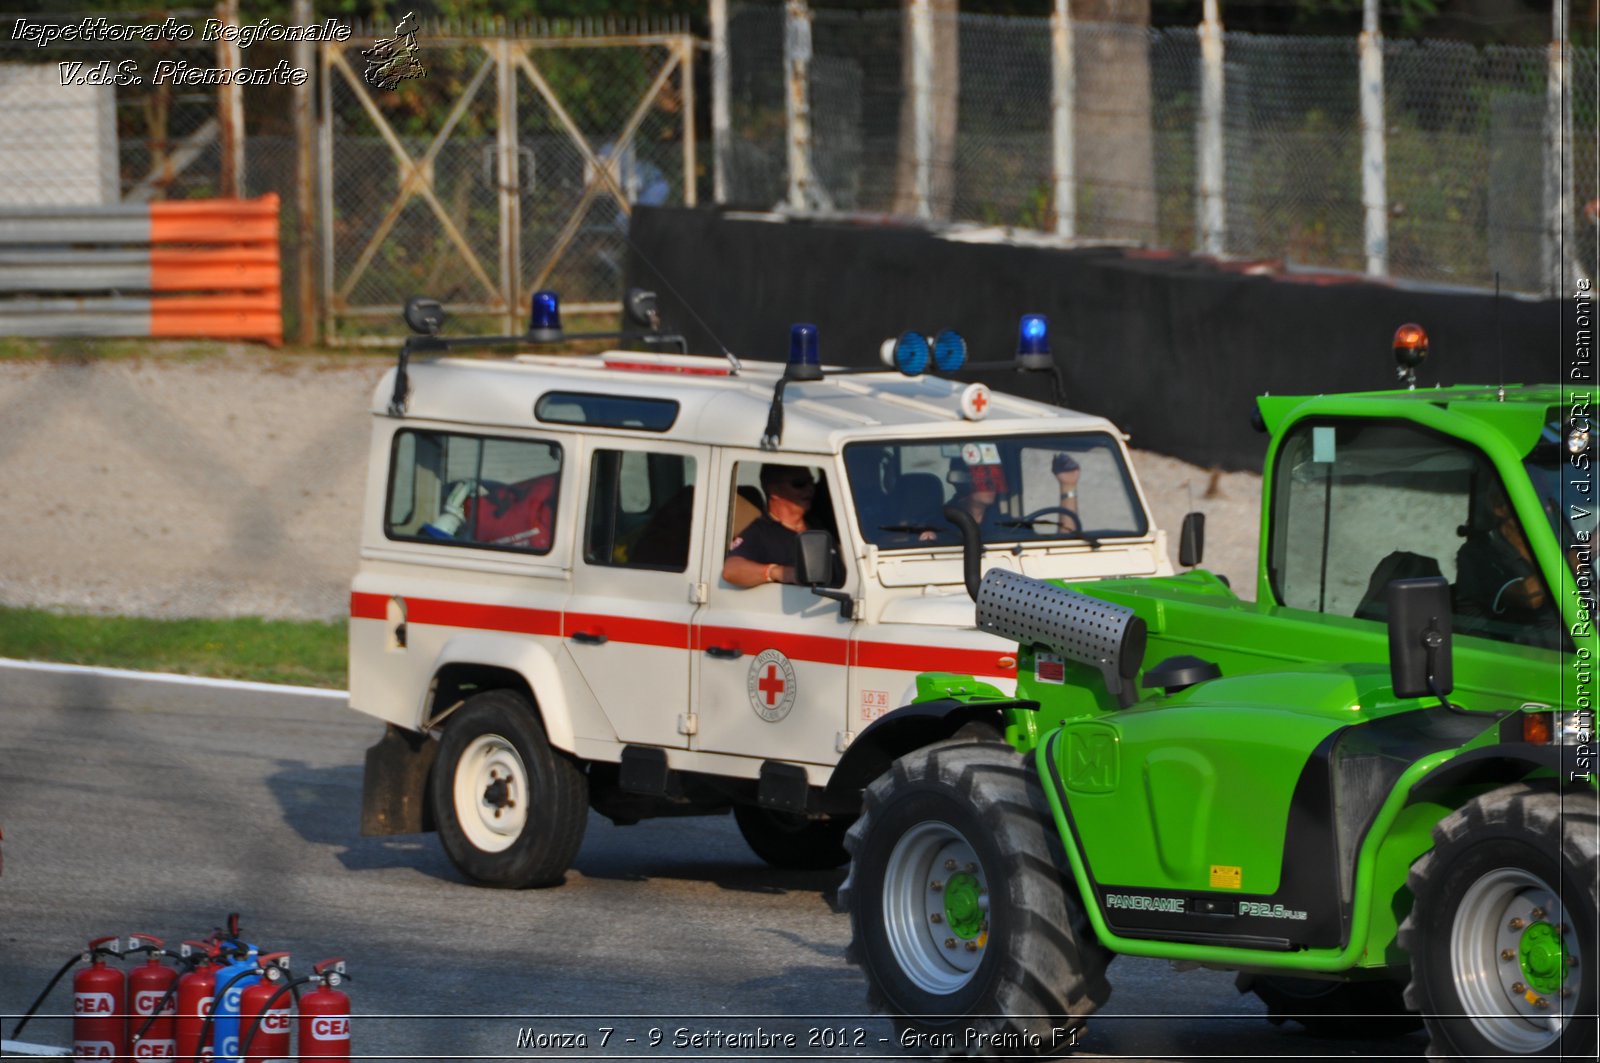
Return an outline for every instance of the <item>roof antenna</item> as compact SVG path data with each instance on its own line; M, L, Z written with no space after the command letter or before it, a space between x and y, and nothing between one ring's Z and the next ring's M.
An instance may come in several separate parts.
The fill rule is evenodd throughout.
M1501 324L1501 293L1500 274L1498 269L1495 273L1495 313L1497 368L1497 377L1499 384L1497 391L1498 401L1505 402L1505 377L1503 361L1503 348Z

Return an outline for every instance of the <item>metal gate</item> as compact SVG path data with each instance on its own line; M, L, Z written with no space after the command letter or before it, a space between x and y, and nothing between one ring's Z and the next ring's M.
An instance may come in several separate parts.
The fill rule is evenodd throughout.
M627 226L634 204L696 205L693 54L700 45L681 24L645 28L609 23L515 29L507 27L359 29L349 41L326 44L321 51L320 219L322 224L324 333L331 344L388 342L405 299L418 293L440 298L465 328L519 330L525 326L531 292L547 286L559 290L568 313L617 311L622 292Z

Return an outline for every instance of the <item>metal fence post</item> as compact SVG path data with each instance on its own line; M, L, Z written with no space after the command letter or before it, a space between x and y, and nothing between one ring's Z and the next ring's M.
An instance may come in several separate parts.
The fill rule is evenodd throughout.
M1054 194L1055 234L1068 239L1076 236L1076 167L1074 138L1075 76L1073 34L1069 0L1055 0L1051 20L1052 42L1052 165Z
M731 69L728 42L728 23L727 0L710 0L711 129L713 145L713 201L720 205L727 199L727 174L731 129Z
M786 112L787 121L788 205L795 210L808 210L812 196L810 103L809 98L809 68L812 51L811 18L808 0L787 0L785 31L785 69L787 77Z
M335 259L333 225L333 129L332 112L334 57L340 44L325 40L318 45L318 81L320 96L319 151L319 185L318 194L322 267L319 284L323 339L331 345L336 340L335 297Z
M907 44L910 50L914 163L912 208L916 217L925 219L931 217L931 172L933 145L933 35L932 13L929 0L910 0L907 10L909 29Z
M682 33L678 38L680 61L679 77L682 88L682 133L683 197L684 205L691 208L698 205L697 146L695 114L695 74L694 63L696 43L693 37Z
M1567 169L1569 155L1565 136L1568 114L1566 34L1566 5L1564 0L1556 0L1552 5L1552 38L1548 51L1542 207L1543 216L1541 258L1542 272L1551 288L1550 294L1560 297L1565 287L1565 276L1568 264L1564 237L1568 227L1568 201L1572 191Z
M1366 273L1373 276L1387 276L1389 268L1388 256L1386 139L1382 35L1380 30L1378 0L1365 0L1363 30L1359 38L1362 151L1363 202L1365 222Z
M296 292L297 322L296 343L308 346L316 342L315 211L313 193L314 171L314 147L313 80L308 77L305 83L293 87L293 103L296 149ZM309 73L315 66L315 45L302 39L294 44L294 66ZM293 0L291 19L295 25L312 25L314 18L311 0Z
M497 173L500 227L500 274L508 333L517 332L521 311L521 260L520 241L521 229L519 183L517 83L513 42L503 35L496 43L497 81ZM602 165L613 165L619 161L620 147Z
M1225 73L1223 28L1217 0L1205 0L1199 35L1201 59L1201 102L1197 133L1197 222L1200 251L1211 256L1224 254L1226 241L1226 214L1224 148Z
M241 85L231 80L218 88L218 115L220 130L221 166L220 178L221 194L242 199L245 194L244 120ZM218 39L216 50L218 67L233 69L242 66L241 50L236 40ZM216 13L226 26L235 27L239 24L239 0L222 0L217 4Z

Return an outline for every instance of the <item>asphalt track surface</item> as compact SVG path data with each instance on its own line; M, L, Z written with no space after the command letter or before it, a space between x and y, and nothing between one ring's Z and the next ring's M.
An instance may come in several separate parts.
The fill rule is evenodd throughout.
M236 910L250 939L290 954L297 973L327 956L344 956L352 972L354 1055L367 1059L905 1059L889 1021L866 1013L863 976L845 958L849 922L828 906L843 872L800 873L771 870L750 853L729 817L661 819L622 829L594 816L575 866L561 887L516 893L465 885L431 835L372 840L358 833L362 757L381 727L326 695L0 666L0 815L5 860L0 882L0 1028L6 1038L53 973L92 937L143 931L172 941L203 936ZM1361 1039L1323 1041L1265 1022L1259 1002L1236 992L1228 972L1174 970L1164 962L1121 958L1111 966L1112 999L1080 1039L1073 1059L1405 1058L1421 1056L1425 1038ZM22 1034L26 1043L70 1044L70 988L64 980ZM796 1047L747 1047L761 1035L794 1035Z

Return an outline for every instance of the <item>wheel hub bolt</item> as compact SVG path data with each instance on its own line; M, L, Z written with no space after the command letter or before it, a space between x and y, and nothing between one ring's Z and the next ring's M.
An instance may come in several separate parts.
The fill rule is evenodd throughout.
M979 947L975 941L969 941L965 943L965 950L970 953L975 953Z
M1519 918L1512 918L1509 923L1509 928L1512 930L1522 930L1526 925L1523 919Z
M1520 995L1524 994L1526 991L1526 986L1520 982L1515 982L1511 988L1513 993Z
M930 915L930 921L935 924L939 924L943 922L943 918L941 914L936 912Z
M944 944L947 949L956 949L956 942L954 938L946 938Z
M1507 948L1502 950L1500 957L1503 961L1510 961L1516 958L1515 949Z
M1538 997L1533 1002L1534 1007L1541 1009L1547 1009L1550 1007L1547 999L1543 997Z
M1536 907L1530 913L1531 918L1536 921L1541 920L1545 917L1546 913L1544 909Z
M966 866L965 870L970 874L976 874L978 870L976 863L969 863Z
M946 870L954 871L958 869L959 865L957 861L953 859L946 859L944 866Z
M929 887L930 891L937 892L941 891L943 888L943 882L938 880L930 882Z

